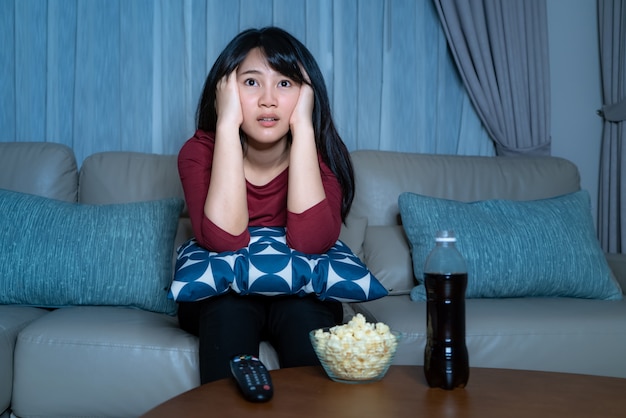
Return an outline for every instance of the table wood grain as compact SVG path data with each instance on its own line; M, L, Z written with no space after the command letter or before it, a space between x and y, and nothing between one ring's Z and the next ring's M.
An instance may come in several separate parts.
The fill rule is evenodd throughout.
M523 417L527 418L552 417L584 418L595 417L626 417L626 379L561 373L500 369L472 368L467 388L449 391L428 388L421 366L392 366L382 381L365 384L344 384L331 381L320 367L304 367L275 370L271 372L274 388L274 397L268 403L251 403L243 400L233 379L225 379L200 386L163 403L143 416L145 418L177 417L237 417L273 418L342 417L350 418L383 417L477 417L484 418Z

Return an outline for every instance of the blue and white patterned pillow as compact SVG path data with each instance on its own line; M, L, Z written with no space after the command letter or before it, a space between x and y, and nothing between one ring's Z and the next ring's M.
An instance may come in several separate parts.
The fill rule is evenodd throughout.
M295 294L302 295L314 292L310 283L316 263L311 263L304 254L291 250L286 243L286 236L283 228L249 227L251 237L247 252L248 269L247 274L236 275L231 287L234 291L243 295L250 294L259 294L271 296L286 294Z
M387 295L387 291L348 246L339 241L326 253L313 255L295 251L286 245L285 229L280 227L250 227L251 240L248 246L238 251L219 253L209 251L201 247L193 239L179 247L175 275L170 292L170 297L180 302L196 301L231 291L244 295L300 295L315 294L319 299L349 302L373 300Z
M239 274L244 274L247 270L246 263L247 251L241 250L237 252L225 252L221 253L211 252L200 246L194 238L178 247L174 279L170 288L169 297L177 301L190 301L199 300L225 293L229 290L234 277Z

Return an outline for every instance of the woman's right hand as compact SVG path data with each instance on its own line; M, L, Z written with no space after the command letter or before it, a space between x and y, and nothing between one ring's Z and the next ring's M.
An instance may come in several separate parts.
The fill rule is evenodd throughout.
M216 91L216 99L217 125L225 127L229 126L238 130L243 121L243 116L237 81L236 69L229 74L222 77L217 84Z
M217 120L210 178L208 189L204 205L204 214L207 219L220 229L231 235L236 236L243 234L247 227L249 214L248 215L246 184L243 163L243 148L241 143L239 130L243 121L243 113L237 80L237 74L236 70L221 78L217 83L215 105L217 116Z

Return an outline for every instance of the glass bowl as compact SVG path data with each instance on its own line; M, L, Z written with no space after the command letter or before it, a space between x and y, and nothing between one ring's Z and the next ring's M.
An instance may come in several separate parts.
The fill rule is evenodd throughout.
M399 333L389 330L386 334L370 335L357 340L353 335L348 336L333 334L333 327L314 330L309 333L310 339L315 352L328 377L334 381L344 383L368 383L378 381L383 378L392 362L396 352L400 337Z

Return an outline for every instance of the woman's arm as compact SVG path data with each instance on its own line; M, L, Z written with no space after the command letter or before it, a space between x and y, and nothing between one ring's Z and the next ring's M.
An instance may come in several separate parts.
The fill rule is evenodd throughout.
M300 91L299 98L290 120L292 136L292 142L290 150L288 193L287 207L288 211L294 213L302 213L319 203L326 198L322 182L312 122L312 114L314 97L312 88L303 82Z
M202 131L197 131L194 136L185 143L178 154L178 168L194 236L200 245L210 250L218 252L233 251L248 245L249 235L247 229L241 235L233 235L228 233L220 228L205 216L204 209L211 177L214 145L214 135Z
M204 206L204 213L206 217L227 233L234 235L240 235L247 230L249 216L247 202L246 183L243 164L243 152L240 140L239 131L243 118L239 94L237 85L236 70L218 82L216 98L217 122L215 137L215 143L211 173L211 178Z
M341 217L342 191L339 183L332 171L320 160L319 164L322 175L322 181L325 192L326 198L314 206L301 213L287 212L287 243L293 249L310 254L318 254L325 253L338 239L341 228Z
M312 121L314 94L312 88L304 82L301 87L299 99L290 119L292 138L290 153L287 207L288 212L287 221L287 241L292 248L307 253L322 253L327 251L336 241L340 231L341 223L341 190L338 182L330 170L324 166L326 170L322 173L321 164L317 152Z

